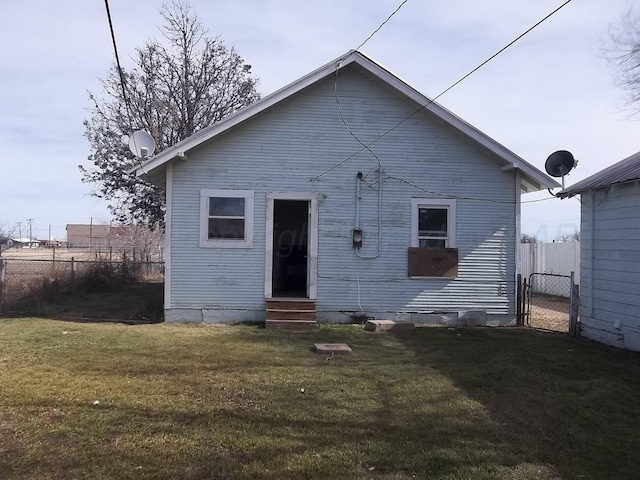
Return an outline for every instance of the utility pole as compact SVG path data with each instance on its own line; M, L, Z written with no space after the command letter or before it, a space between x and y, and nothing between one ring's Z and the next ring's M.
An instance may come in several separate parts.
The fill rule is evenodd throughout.
M29 239L31 243L32 237L32 224L34 220L35 219L29 218L31 219L27 219L29 226Z
M22 222L16 222L18 226L19 230L19 239L22 239L22 235L21 228Z

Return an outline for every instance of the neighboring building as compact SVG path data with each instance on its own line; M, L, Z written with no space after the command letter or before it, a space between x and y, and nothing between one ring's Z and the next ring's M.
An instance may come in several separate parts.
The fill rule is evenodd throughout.
M563 190L557 195L564 198L580 195L581 209L580 329L584 336L609 344L640 351L640 156L639 152Z
M111 246L111 237L110 239L111 225L81 224L69 224L66 226L67 236L67 242L68 248L107 248Z
M12 245L15 248L34 249L40 247L40 242L35 239L31 239L28 237L24 237L22 238L17 238L11 239Z
M469 321L494 324L512 324L515 316L515 282L521 193L557 187L558 183L438 104L425 97L361 53L353 51L149 159L135 173L167 189L166 237L165 318L169 321L274 321L296 319L345 322L360 312L374 318L453 323Z

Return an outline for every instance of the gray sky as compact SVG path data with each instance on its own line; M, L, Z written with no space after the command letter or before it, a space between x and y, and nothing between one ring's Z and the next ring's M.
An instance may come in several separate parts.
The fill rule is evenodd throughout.
M110 216L104 203L90 196L91 186L81 183L77 165L85 162L90 151L83 136L89 90L100 94L99 77L104 77L115 60L103 0L32 0L2 3L0 17L0 226L11 227L32 217L34 234L46 239L50 224L53 236L64 239L67 223L109 222ZM542 170L547 156L557 149L570 149L581 163L567 178L568 185L640 150L640 123L629 119L623 108L623 93L613 85L611 71L599 53L610 23L616 22L632 2L624 0L575 0L467 80L439 99L441 104ZM264 96L359 45L399 4L401 0L191 0L200 20L229 46L234 46L260 79L259 91ZM409 0L382 30L362 48L363 52L424 94L433 97L562 3L558 0L517 1L509 0ZM109 0L122 64L130 66L132 53L150 37L159 37L161 0ZM571 232L579 226L579 201L552 199L523 206L523 231L550 241L560 232ZM523 196L524 201L548 197L547 191Z

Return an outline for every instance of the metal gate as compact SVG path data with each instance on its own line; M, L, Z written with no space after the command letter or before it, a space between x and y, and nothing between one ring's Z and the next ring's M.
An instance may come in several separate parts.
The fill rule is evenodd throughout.
M577 334L578 318L579 291L578 286L574 284L573 275L563 275L548 273L532 273L523 283L521 287L522 303L521 313L522 317L521 324L534 328L569 333L573 335Z

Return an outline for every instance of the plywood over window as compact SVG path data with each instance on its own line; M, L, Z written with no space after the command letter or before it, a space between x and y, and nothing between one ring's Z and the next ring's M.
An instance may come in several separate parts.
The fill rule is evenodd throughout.
M458 248L430 248L408 247L408 275L411 277L457 277L458 273Z

